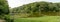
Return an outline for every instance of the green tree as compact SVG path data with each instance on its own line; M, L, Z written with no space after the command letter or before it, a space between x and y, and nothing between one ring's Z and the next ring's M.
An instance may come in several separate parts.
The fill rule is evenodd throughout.
M22 6L16 7L18 8L13 9L13 11L18 12L18 10L21 14L22 11L22 13L26 13L30 15L31 16L42 16L42 14L47 15L48 15L48 13L51 15L51 13L49 13L50 12L54 13L55 12L53 11L58 12L60 11L60 3L56 3L48 2L41 1L43 2L36 2L28 4Z

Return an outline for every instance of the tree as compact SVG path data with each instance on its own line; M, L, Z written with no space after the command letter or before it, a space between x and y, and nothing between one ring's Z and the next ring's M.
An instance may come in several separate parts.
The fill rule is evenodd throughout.
M48 13L51 15L51 14L53 15L52 13L54 13L54 10L55 12L59 12L60 11L60 3L52 3L52 2L34 2L34 3L26 4L26 5L20 6L14 9L17 13L18 11L21 13L21 10L23 13L26 13L29 14L30 16L42 16L43 13L44 15L48 15ZM52 13L49 12L52 12ZM22 9L21 8L22 8ZM16 9L16 10L15 9ZM18 10L17 9L18 9ZM17 11L16 10L17 10ZM57 13L56 13L57 14Z
M5 14L9 14L9 9L8 4L6 0L0 0L0 15Z

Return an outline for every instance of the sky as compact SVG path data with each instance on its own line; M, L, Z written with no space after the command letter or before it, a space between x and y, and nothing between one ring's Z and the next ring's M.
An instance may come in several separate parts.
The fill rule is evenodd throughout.
M9 7L14 8L15 7L22 6L22 5L31 3L36 2L42 1L53 2L60 2L60 0L7 0L9 5Z

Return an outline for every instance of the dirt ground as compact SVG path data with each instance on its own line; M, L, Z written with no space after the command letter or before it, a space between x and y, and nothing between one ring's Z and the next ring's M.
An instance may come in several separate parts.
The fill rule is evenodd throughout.
M5 20L0 19L0 22L5 22Z

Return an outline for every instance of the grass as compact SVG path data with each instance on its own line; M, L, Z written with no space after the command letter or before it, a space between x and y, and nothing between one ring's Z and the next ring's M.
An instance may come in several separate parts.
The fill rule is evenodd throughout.
M26 18L22 18L16 17L14 18L14 22L60 22L59 19L60 21L60 16L45 16L43 17L38 17Z

